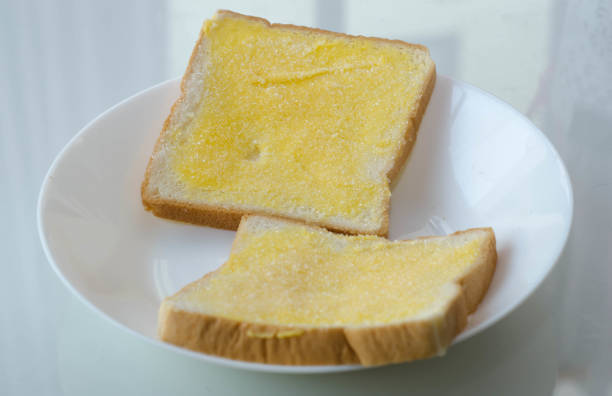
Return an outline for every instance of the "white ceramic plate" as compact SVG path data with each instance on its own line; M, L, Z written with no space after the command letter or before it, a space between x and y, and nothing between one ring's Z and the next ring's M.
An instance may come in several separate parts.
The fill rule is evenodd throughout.
M234 232L158 219L144 210L140 200L140 186L147 162L166 116L179 93L179 80L172 80L143 91L108 110L80 131L55 159L42 186L38 209L38 226L44 250L52 266L67 287L93 309L122 328L153 343L196 358L229 366L263 371L305 373L353 370L361 366L280 366L240 362L193 352L157 341L155 337L158 306L164 297L221 265L228 256ZM476 226L492 226L497 236L499 257L497 270L488 294L456 341L464 340L496 322L520 304L542 281L558 259L567 238L572 218L572 192L569 179L559 156L544 135L526 118L506 104L479 89L443 76L439 76L410 159L393 191L392 198L390 238L395 239L422 235L443 234Z

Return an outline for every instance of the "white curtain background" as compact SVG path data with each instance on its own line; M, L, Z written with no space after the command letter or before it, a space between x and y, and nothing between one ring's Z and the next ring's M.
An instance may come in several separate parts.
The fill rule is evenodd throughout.
M48 1L20 1L0 2L0 244L0 300L2 304L0 311L0 394L16 395L61 394L58 367L51 363L58 360L58 330L64 314L61 310L72 297L52 271L43 254L36 229L36 202L42 180L53 158L75 133L98 114L124 98L167 78L165 17L167 5L162 1L106 2L52 0ZM125 26L130 26L129 35L125 31ZM14 356L25 356L17 361Z
M554 12L553 40L550 60L541 81L540 92L534 100L531 113L557 148L565 161L573 183L575 203L573 228L565 252L559 263L559 270L562 275L558 286L561 309L560 365L557 392L561 395L612 395L612 75L612 2L603 0L595 1L570 0L556 5Z
M62 394L62 376L70 375L49 362L62 360L63 346L71 342L61 336L64 311L76 304L50 268L43 255L36 230L35 213L37 195L46 170L57 153L80 128L104 110L133 93L182 73L203 20L220 7L262 16L274 21L317 26L350 33L396 38L428 45L440 71L492 92L532 118L554 143L568 166L575 192L575 219L568 246L549 284L554 287L555 305L549 311L558 318L558 358L557 396L612 395L612 0L547 0L490 2L486 0L403 2L379 1L260 1L237 0L215 1L180 0L126 1L0 1L0 235L0 328L0 394ZM82 345L83 351L108 348L102 345ZM30 356L25 364L15 364L14 356Z

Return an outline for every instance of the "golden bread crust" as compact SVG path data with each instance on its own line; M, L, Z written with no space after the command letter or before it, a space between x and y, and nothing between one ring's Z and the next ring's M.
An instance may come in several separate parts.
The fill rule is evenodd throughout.
M482 228L489 236L486 245L482 246L478 261L456 283L458 290L454 298L450 300L441 317L374 326L317 327L285 326L242 322L227 318L177 309L167 300L163 302L159 313L158 334L162 340L179 346L208 354L239 360L271 364L292 365L322 365L359 364L369 366L403 362L436 356L444 352L456 335L466 327L468 315L474 311L486 294L495 270L497 257L494 232L489 228ZM467 230L458 232L453 235L471 232ZM195 282L184 287L190 288Z
M240 216L250 214L271 215L262 211L253 211L235 210L219 207L174 201L156 196L149 191L149 186L154 155L162 148L165 135L168 131L171 123L179 104L185 100L186 94L185 82L194 69L196 57L205 38L204 30L201 30L199 38L195 46L181 84L181 92L179 98L172 107L171 111L163 126L162 131L157 141L147 167L144 180L141 186L141 196L144 207L155 215L159 217L218 228L233 230L237 228L240 221ZM435 65L430 73L419 103L411 115L401 148L392 167L387 174L390 182L396 177L409 155L415 142L419 125L428 103L435 84ZM397 40L359 36L353 36L319 29L293 25L272 23L262 18L244 15L221 9L218 14L248 19L265 24L270 27L321 33L339 37L344 37L366 39L429 51L426 47ZM322 226L330 230L350 234L369 234L381 236L388 236L390 203L387 202L380 228L375 230L365 231L356 229L340 228L313 221L307 224Z

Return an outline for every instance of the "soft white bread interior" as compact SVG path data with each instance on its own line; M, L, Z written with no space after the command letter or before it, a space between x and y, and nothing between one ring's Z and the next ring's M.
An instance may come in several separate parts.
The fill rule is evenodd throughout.
M156 216L235 230L243 214L262 214L294 219L348 233L386 235L388 230L390 183L400 170L416 140L417 130L434 86L435 66L426 47L397 41L352 36L295 26L271 24L263 19L222 11L204 24L181 85L181 93L165 124L150 160L142 187L142 201Z
M247 216L241 221L229 260L217 270L190 284L174 295L164 300L159 313L159 335L162 340L190 349L233 359L286 365L317 365L350 364L377 365L426 358L443 353L458 333L466 326L468 314L475 310L488 289L496 264L495 236L490 228L471 229L446 236L403 241L391 241L375 236L352 236L337 234L301 223L260 216Z

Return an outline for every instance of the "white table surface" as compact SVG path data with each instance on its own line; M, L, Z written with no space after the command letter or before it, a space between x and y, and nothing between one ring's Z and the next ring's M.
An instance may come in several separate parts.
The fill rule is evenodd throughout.
M487 1L475 0L461 5L433 1L420 4L306 1L287 3L234 1L201 3L194 1L86 2L58 1L0 2L0 175L0 249L1 255L0 296L0 395L197 394L349 394L488 395L612 395L612 284L612 80L608 72L612 69L612 2L598 0L589 4L543 0L493 7ZM487 89L526 113L547 133L567 163L574 185L576 202L574 228L564 256L541 287L513 313L479 335L453 347L442 358L349 373L322 375L271 375L218 367L158 348L127 333L97 315L68 292L46 262L36 233L35 208L37 195L46 170L57 153L84 124L116 102L144 88L182 73L200 25L216 8L228 8L280 21L422 42L429 46L440 71Z

